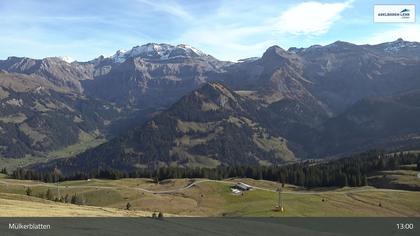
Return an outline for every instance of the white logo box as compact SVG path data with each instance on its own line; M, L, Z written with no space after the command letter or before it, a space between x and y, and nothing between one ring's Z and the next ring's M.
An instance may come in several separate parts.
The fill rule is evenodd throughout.
M391 5L374 5L374 22L377 23L415 23L416 19L416 6L413 4L402 4L400 5L395 4Z

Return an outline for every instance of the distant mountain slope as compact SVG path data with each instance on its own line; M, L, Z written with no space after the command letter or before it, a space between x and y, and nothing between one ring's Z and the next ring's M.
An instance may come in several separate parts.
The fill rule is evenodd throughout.
M420 74L420 44L403 41L406 44L413 44L412 53L406 54L403 49L393 52L388 52L388 48L393 47L397 48L401 41L390 42L386 45L357 45L340 41L336 42L322 47L318 46L311 47L296 53L299 57L303 58L303 77L309 81L306 87L310 92L314 96L336 114L343 112L350 106L364 98L378 96L388 96L397 93L420 88L420 81L417 76Z
M0 69L12 73L17 73L29 75L36 75L40 79L48 80L51 83L64 89L71 90L78 93L82 93L83 89L80 83L81 80L89 79L93 78L90 70L81 66L76 63L72 64L67 62L60 58L56 57L37 59L14 57L10 57L6 60L0 60Z
M324 110L332 115L336 115L344 111L349 107L363 98L377 96L386 96L401 92L420 88L420 80L418 76L420 72L420 43L406 41L399 39L395 41L376 45L356 45L351 43L339 41L324 46L316 45L306 48L292 48L285 50L277 46L269 47L261 58L242 62L231 65L226 68L226 72L219 75L221 81L236 90L247 90L253 96L269 103L278 101L284 98L290 98Z
M24 157L25 155L40 156L45 156L46 152L62 148L75 143L79 141L79 136L83 133L94 133L99 136L105 125L106 120L111 118L117 111L111 107L107 107L101 102L78 95L67 90L39 77L40 76L0 72L0 156L14 158Z
M191 58L176 58L163 61L150 60L139 57L131 57L120 63L113 63L106 74L98 76L93 80L88 80L82 81L83 86L87 95L123 105L135 107L153 107L166 106L170 105L189 92L197 88L203 83L209 80L212 74L222 72L218 66L207 60L208 58L195 57ZM107 63L108 59L104 59L102 63Z
M327 121L321 128L322 135L316 146L323 151L319 153L327 154L348 153L361 151L376 148L394 149L403 148L420 148L420 90L413 91L386 97L366 98L355 104L343 113L334 118Z
M206 84L199 89L185 96L178 102L142 126L135 129L125 136L118 138L75 157L51 163L47 166L57 166L67 172L70 171L83 170L87 171L99 168L110 168L130 170L136 167L155 167L161 165L190 166L201 166L214 167L221 164L226 165L262 164L281 163L285 161L290 161L295 159L293 152L289 150L287 142L284 138L273 135L258 122L258 107L256 103L235 93L219 83Z

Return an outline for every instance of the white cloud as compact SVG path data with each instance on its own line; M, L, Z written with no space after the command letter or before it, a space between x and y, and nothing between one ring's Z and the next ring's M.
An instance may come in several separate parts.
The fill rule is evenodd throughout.
M288 9L282 13L279 19L278 28L279 31L285 33L299 34L312 35L319 35L327 32L333 23L340 19L342 11L351 6L351 1L332 3L323 3L311 1L302 3Z
M380 43L393 41L399 38L401 38L407 41L415 41L420 42L420 27L416 24L404 24L406 25L401 25L395 28L375 33L372 35L361 40L356 43L361 44L378 44Z

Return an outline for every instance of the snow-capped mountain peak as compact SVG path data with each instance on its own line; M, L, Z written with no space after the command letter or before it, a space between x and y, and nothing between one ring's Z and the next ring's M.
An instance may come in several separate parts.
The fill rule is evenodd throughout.
M127 51L123 50L118 50L111 58L117 63L121 63L125 61L131 57L139 57L148 59L159 60L164 60L176 58L188 58L206 56L208 55L195 48L188 45L182 44L175 46L167 44L148 43L141 46L136 46L131 49Z

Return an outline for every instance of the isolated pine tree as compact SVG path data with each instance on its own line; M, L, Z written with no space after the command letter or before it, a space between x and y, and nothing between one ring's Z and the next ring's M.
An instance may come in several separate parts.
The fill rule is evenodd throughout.
M27 196L31 196L32 194L32 190L29 186L26 190L26 194Z

